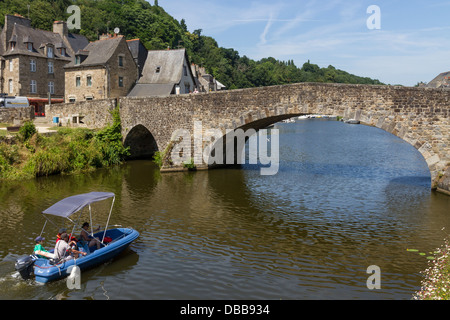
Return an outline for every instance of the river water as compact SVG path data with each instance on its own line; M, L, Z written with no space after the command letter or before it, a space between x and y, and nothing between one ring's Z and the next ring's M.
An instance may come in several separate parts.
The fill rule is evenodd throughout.
M394 136L376 128L315 119L277 124L280 134L280 170L276 176L262 176L256 166L198 172L161 174L151 161L133 161L119 167L71 176L55 176L20 182L0 182L0 299L270 299L275 300L306 299L409 299L420 287L421 273L428 265L427 256L442 244L450 229L450 197L430 191L430 175L424 159L413 147ZM40 234L44 220L39 213L63 197L92 191L111 191L117 195L111 223L136 228L141 236L118 258L96 268L82 272L81 290L69 290L63 280L44 285L20 279L14 269L15 259L32 251L34 238ZM367 268L373 265L380 266L381 289L369 290L366 284L368 277ZM105 224L110 203L94 205L95 212L102 212L93 225ZM48 228L45 234L47 248L54 244L56 230ZM406 249L416 249L424 255Z

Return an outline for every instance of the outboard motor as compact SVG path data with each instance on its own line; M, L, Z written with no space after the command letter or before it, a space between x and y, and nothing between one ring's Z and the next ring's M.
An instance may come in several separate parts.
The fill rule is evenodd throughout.
M15 269L19 272L23 279L26 280L30 278L31 274L33 271L33 267L35 260L35 259L32 255L28 255L20 258L16 261L15 265Z

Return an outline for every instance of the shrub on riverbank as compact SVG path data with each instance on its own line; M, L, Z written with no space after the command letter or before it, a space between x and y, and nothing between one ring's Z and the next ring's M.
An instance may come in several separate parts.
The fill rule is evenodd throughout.
M82 128L60 128L52 135L46 136L33 132L33 128L28 124L24 134L15 140L14 144L0 143L0 179L10 180L31 178L56 174L70 174L118 164L122 162L128 154L128 149L123 146L122 141L120 118L116 109L113 113L113 124L99 131Z

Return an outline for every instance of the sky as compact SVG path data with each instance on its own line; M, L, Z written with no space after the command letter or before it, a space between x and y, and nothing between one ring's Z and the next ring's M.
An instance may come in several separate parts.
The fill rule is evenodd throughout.
M332 66L356 75L377 79L386 84L412 86L420 82L429 82L440 73L450 71L450 0L288 0L263 0L255 1L233 0L190 0L189 2L180 0L159 0L159 5L179 21L185 19L189 32L202 28L202 34L213 37L220 47L236 49L240 55L256 60L269 57L284 61L291 60L300 68L307 60L322 67ZM155 0L148 0L152 5ZM374 4L378 9L373 11Z

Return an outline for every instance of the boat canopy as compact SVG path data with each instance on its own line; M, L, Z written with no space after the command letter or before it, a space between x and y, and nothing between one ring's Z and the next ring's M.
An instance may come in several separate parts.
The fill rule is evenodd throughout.
M83 209L84 207L93 203L115 197L115 194L110 192L92 192L90 193L82 194L69 197L62 200L56 203L41 213L46 214L67 218L73 214Z

